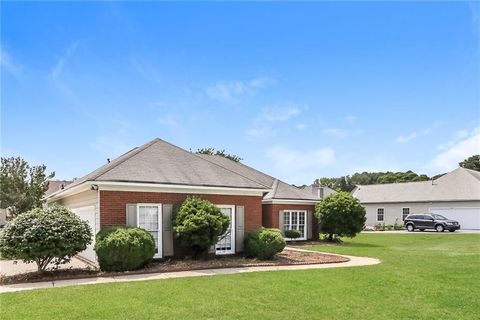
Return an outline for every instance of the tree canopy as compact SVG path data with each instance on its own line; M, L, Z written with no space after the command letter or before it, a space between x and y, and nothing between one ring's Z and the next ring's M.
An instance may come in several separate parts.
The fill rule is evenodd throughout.
M459 163L459 166L464 168L473 170L480 171L480 155L477 154L477 155L470 156L470 157L464 160Z
M414 172L410 170L405 172L368 172L356 173L350 176L345 176L329 178L324 177L315 180L315 183L326 186L338 191L344 191L348 192L352 191L356 184L357 185L382 184L400 182L423 181L431 179L427 175L414 173Z
M41 206L43 194L47 191L49 183L48 180L54 177L54 172L47 174L45 165L34 166L30 166L27 161L19 157L14 157L6 158L2 157L0 171L0 208L10 208L14 216L32 209L33 208Z
M203 148L199 149L194 153L198 154L202 154L211 155L221 156L236 162L239 162L244 159L238 156L233 154L229 154L224 151L226 150L217 150L213 148L209 147L210 148Z

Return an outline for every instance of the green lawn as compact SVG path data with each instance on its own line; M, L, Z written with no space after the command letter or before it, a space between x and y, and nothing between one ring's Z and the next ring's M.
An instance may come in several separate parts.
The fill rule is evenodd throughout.
M114 318L118 319L171 318L190 319L194 318L293 319L478 319L480 312L480 234L437 234L423 235L401 234L363 234L342 246L314 246L316 250L380 258L383 263L373 266L297 271L283 271L222 276L71 287L5 294L0 295L0 319L91 319Z

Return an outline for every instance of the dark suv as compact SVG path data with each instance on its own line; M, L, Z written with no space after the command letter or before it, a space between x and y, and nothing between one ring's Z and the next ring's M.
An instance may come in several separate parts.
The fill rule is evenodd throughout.
M449 230L451 233L461 228L458 221L450 220L439 214L411 214L405 218L404 223L407 230L411 232L418 228L421 232L427 229L434 229L438 232L442 232L445 230Z

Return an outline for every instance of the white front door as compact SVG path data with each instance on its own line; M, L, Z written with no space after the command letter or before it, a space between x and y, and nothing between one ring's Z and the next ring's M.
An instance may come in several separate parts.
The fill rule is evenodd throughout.
M228 229L215 246L215 253L219 255L226 254L235 254L235 237L234 233L235 227L235 206L231 205L219 205L217 206L221 211L222 213L228 217L230 221Z
M154 258L162 258L162 219L161 204L137 204L137 226L146 230L152 235L155 241L155 253Z

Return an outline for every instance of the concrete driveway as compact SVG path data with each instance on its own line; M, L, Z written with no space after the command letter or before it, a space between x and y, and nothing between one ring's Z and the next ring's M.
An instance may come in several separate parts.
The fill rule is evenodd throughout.
M442 233L437 232L434 230L428 230L422 231L416 230L413 232L409 232L406 230L392 230L388 231L362 231L362 233L366 234L370 233L374 233L387 234L385 233L392 234L468 234L475 233L480 234L480 230L458 230L454 232L450 232L446 231Z
M0 276L8 276L30 272L37 271L37 267L35 263L28 263L30 264L25 263L20 260L0 260ZM93 266L79 259L74 257L68 264L60 265L59 269L80 268L91 268Z

